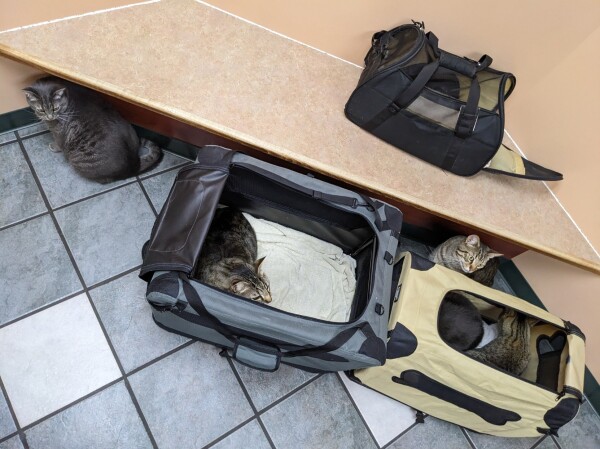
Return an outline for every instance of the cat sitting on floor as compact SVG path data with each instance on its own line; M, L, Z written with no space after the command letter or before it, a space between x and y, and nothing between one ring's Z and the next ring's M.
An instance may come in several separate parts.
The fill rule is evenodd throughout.
M204 242L195 271L194 277L200 281L224 291L229 292L247 298L268 303L272 301L268 279L260 268L263 259L257 260L257 241L255 231L240 211L230 207L217 209L216 213Z
M503 255L492 250L486 245L482 243L477 235L470 235L468 236L455 236L438 245L432 252L428 258L433 262L442 265L455 271L460 272L477 281L487 286L492 286L495 275L498 269L499 263L498 257Z
M66 159L81 176L101 183L105 183L134 176L151 168L159 161L162 155L161 149L154 143L145 139L139 139L131 125L127 122L99 95L91 90L55 77L46 77L36 81L33 85L24 89L27 101L37 117L47 124L55 140L49 147L54 152L63 152Z

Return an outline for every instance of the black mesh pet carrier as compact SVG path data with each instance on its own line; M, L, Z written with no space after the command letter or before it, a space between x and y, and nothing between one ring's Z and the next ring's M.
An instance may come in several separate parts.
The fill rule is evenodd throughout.
M502 144L504 129L504 102L514 90L516 80L513 74L490 68L492 58L487 55L476 61L454 55L438 48L438 38L431 32L425 33L423 23L415 23L376 33L372 39L372 45L365 58L365 68L345 108L346 116L357 125L385 141L413 155L453 173L464 176L474 175L481 170L538 180L561 180L562 175L526 160Z

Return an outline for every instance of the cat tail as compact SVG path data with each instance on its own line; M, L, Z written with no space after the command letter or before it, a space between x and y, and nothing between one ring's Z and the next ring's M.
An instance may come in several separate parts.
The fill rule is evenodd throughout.
M140 140L140 146L138 152L140 156L140 166L139 173L142 173L153 167L155 165L162 159L163 154L161 149L158 145L151 141L142 137Z

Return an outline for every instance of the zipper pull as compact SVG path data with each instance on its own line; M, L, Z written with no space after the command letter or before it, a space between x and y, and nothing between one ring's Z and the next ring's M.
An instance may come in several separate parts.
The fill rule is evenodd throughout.
M426 29L425 28L425 26L424 21L419 22L411 19L412 23L416 26L422 30Z

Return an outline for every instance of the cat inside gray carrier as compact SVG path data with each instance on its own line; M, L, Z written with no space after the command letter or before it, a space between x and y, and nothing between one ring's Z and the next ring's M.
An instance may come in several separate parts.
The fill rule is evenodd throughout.
M317 372L347 370L381 365L385 361L389 305L399 274L392 271L403 215L398 209L382 202L323 181L215 145L200 148L196 162L181 169L154 226L149 240L144 247L140 277L148 283L146 298L152 306L153 320L162 328L222 347L221 354L258 369L273 371L282 363ZM302 270L281 271L285 264L271 261L271 266L279 268L278 276L293 285L298 292L311 292L297 297L300 308L275 308L278 294L272 289L273 302L268 304L223 291L196 279L195 270L205 239L217 209L224 206L237 209L244 213L257 232L260 253L261 237L256 225L261 223L283 234L300 235L340 249L340 257L347 260L353 284L349 300L335 318L309 310L318 307L320 301L331 301L329 287L322 287L318 276L298 275ZM270 251L264 262L274 257Z

